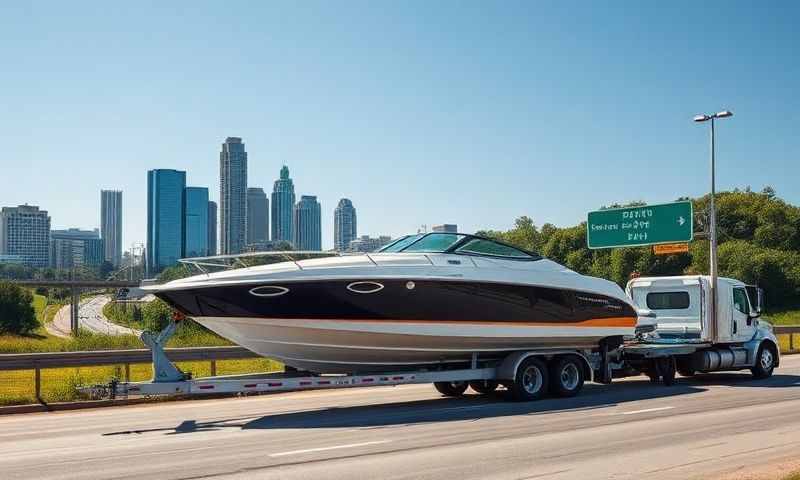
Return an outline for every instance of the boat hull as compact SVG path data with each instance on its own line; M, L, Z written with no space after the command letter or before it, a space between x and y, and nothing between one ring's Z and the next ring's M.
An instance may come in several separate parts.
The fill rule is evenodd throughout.
M418 368L422 365L469 361L474 353L485 356L500 356L503 352L537 348L595 348L603 338L632 334L636 323L635 313L627 303L609 296L540 286L502 283L420 279L375 279L265 283L165 291L157 295L214 332L263 356L273 358L300 369L323 373L350 373Z
M199 317L197 321L211 330L260 355L276 359L296 368L323 373L353 373L375 371L387 371L450 362L469 362L473 353L477 353L483 358L500 356L505 352L529 349L595 348L601 339L612 336L628 334L630 329L625 326L593 326L499 325L495 323L411 322L302 319L276 319L245 317Z

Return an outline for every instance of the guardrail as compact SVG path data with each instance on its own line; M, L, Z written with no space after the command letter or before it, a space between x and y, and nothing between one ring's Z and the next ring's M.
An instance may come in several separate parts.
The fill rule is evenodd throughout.
M151 352L146 349L121 350L66 352L28 353L18 354L0 354L0 371L7 370L34 370L35 397L41 401L41 369L48 368L115 365L123 365L125 372L124 381L130 381L130 364L150 363L152 359ZM255 358L260 358L258 355L242 347L234 346L223 346L219 347L203 347L169 348L165 349L166 356L174 362L187 361L210 361L211 376L216 376L216 361Z
M775 335L780 335L784 334L789 336L789 344L788 353L792 353L795 352L794 334L800 334L800 325L792 325L788 326L773 326Z

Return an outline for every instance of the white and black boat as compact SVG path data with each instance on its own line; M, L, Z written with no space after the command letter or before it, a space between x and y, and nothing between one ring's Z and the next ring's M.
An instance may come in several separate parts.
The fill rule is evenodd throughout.
M273 358L300 369L322 373L347 373L396 370L470 361L474 352L484 358L524 349L596 348L605 339L633 335L638 317L621 288L612 282L579 274L540 256L494 240L469 235L446 233L429 233L402 237L376 253L292 261L199 275L153 287L156 295L187 316L220 335L263 356Z

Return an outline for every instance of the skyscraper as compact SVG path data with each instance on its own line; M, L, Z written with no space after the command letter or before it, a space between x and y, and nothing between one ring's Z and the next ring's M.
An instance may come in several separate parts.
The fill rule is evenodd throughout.
M351 241L355 239L357 235L357 222L356 211L352 204L351 200L343 197L339 202L334 213L334 249L339 252L343 252L348 250Z
M185 172L181 171L165 169L148 170L148 210L147 233L147 263L150 274L159 272L165 268L174 265L183 255L184 225L184 206Z
M311 196L303 195L298 203L294 206L294 241L295 245L298 250L311 250L316 251L321 250L321 207L317 200L317 196Z
M246 241L246 200L247 178L247 153L241 139L237 137L228 137L222 147L220 154L220 245L222 254L233 254L243 252Z
M0 256L33 267L47 267L49 263L50 241L50 226L51 220L47 211L40 210L38 206L21 205L17 207L3 207L0 211Z
M269 240L269 224L268 220L269 214L269 201L263 189L261 188L247 188L247 244L263 243Z
M456 224L443 224L437 225L432 226L432 231L442 233L458 233L458 228Z
M101 237L103 241L104 255L104 260L108 261L116 267L120 265L122 260L122 191L114 190L101 190Z
M209 255L217 255L217 203L213 201L208 201L208 249Z
M293 181L289 176L289 171L288 167L284 165L281 169L280 174L280 178L274 182L274 186L272 194L272 241L279 241L281 240L296 243L293 238L294 229L293 226L293 210L295 202L295 197Z
M208 256L208 207L209 203L208 199L209 195L208 188L202 187L186 187L184 191L184 225L183 256L188 257Z

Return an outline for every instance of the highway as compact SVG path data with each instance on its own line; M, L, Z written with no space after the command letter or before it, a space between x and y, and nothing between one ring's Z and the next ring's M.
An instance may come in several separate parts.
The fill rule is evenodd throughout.
M570 399L550 399L529 403L511 403L500 398L471 395L458 399L440 398L429 384L290 393L255 397L197 400L78 411L0 417L0 476L5 479L200 478L238 479L253 478L309 479L345 478L428 479L542 479L643 478L666 479L704 478L723 473L743 474L748 467L795 457L800 445L800 355L783 357L783 364L771 379L755 381L746 373L715 374L696 379L682 379L673 387L654 385L642 377L606 385L588 384L580 396Z
M80 328L84 329L91 332L113 335L133 334L137 336L141 334L141 331L115 324L108 320L103 313L103 308L111 299L106 295L99 295L90 298L80 303L78 320ZM52 323L46 326L49 332L57 336L66 337L71 336L70 325L70 305L68 304L59 309L55 316Z

